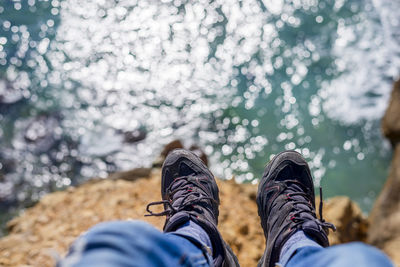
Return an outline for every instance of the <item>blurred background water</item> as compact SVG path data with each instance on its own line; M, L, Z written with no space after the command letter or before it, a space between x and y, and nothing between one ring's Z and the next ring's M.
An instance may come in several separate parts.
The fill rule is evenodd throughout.
M267 161L275 154L285 149L298 149L310 163L316 184L324 187L325 196L346 195L357 201L367 213L386 178L390 157L390 147L380 134L380 120L387 104L393 79L400 74L400 20L397 15L400 5L399 1L357 0L320 1L316 0L233 0L199 1L69 0L0 0L0 207L2 223L20 208L28 206L46 193L80 183L92 177L106 177L108 173L143 166L149 166L165 144L179 137L187 143L200 145L211 158L211 169L220 177L245 182L257 182Z

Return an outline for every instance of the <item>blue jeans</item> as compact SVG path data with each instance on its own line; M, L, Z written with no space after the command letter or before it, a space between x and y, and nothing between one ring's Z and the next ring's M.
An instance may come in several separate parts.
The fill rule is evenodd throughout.
M146 223L138 221L116 221L114 222L102 223L94 227L75 241L65 259L58 263L59 267L70 266L80 267L85 266L94 266L107 267L116 266L120 267L143 266L212 266L212 260L203 245L202 241L196 242L197 235L192 238L188 236L185 237L178 233L162 233L152 226ZM313 241L297 235L292 243L281 258L286 259L283 265L288 267L315 266L384 266L393 266L389 259L377 249L361 243L352 243L323 248Z
M338 266L349 267L359 266L378 267L392 267L393 265L386 255L385 255L377 249L371 246L359 242L347 243L349 244L338 245L326 248L318 247L303 247L297 250L296 254L290 259L285 267L298 267L319 266L334 267Z
M115 221L113 222L101 223L95 226L75 241L65 259L58 263L57 266L64 267L64 266L85 267L91 266L102 267L129 267L144 266L148 267L165 266L212 266L212 260L206 251L198 241L191 242L186 238L176 233L162 233L151 225L147 223L139 221Z

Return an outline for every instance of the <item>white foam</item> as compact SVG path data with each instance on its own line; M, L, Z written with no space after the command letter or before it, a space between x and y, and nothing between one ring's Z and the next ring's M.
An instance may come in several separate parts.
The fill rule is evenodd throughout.
M345 26L344 21L340 23L337 32L338 36L333 49L333 55L337 58L336 66L341 73L339 77L325 86L319 94L325 98L323 106L328 116L348 124L354 124L364 120L369 121L381 118L386 108L393 80L400 74L400 21L397 11L400 7L400 3L395 1L381 1L373 0L373 10L365 11L359 22Z

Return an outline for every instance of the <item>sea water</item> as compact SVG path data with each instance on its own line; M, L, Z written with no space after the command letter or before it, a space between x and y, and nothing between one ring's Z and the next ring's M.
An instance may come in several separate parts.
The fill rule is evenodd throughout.
M179 138L187 145L198 144L211 158L211 168L219 178L256 183L261 177L265 164L276 154L285 149L294 149L302 153L309 163L317 186L322 185L326 196L347 195L359 203L367 213L387 176L390 159L390 145L380 135L380 122L389 99L392 81L400 74L400 35L399 2L386 0L319 1L315 0L231 0L199 1L69 0L1 0L0 8L0 208L4 211L29 205L46 193L80 183L92 177L107 177L108 173L143 166L149 166L166 143Z

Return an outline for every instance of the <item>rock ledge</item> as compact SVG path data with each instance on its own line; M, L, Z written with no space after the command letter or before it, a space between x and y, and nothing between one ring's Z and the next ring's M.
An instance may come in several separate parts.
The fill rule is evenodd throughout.
M65 191L48 194L35 206L27 210L18 217L9 222L10 234L0 240L0 266L53 266L54 262L58 255L63 256L71 243L78 236L92 226L100 222L121 219L136 219L145 220L161 230L164 218L156 217L144 217L146 204L154 200L159 200L160 174L159 169L155 169L150 172L149 177L138 178L134 171L130 172L134 178L129 180L126 172L122 174L123 179L108 179L89 182L76 188L70 188ZM257 262L264 250L264 238L259 219L255 199L257 186L248 184L237 184L232 181L224 181L218 180L221 201L219 222L219 227L225 240L229 243L239 259L242 266L256 266ZM324 203L324 218L336 224L338 231L329 236L331 243L335 244L357 240L363 241L366 235L367 223L361 212L360 208L347 197L336 197Z

